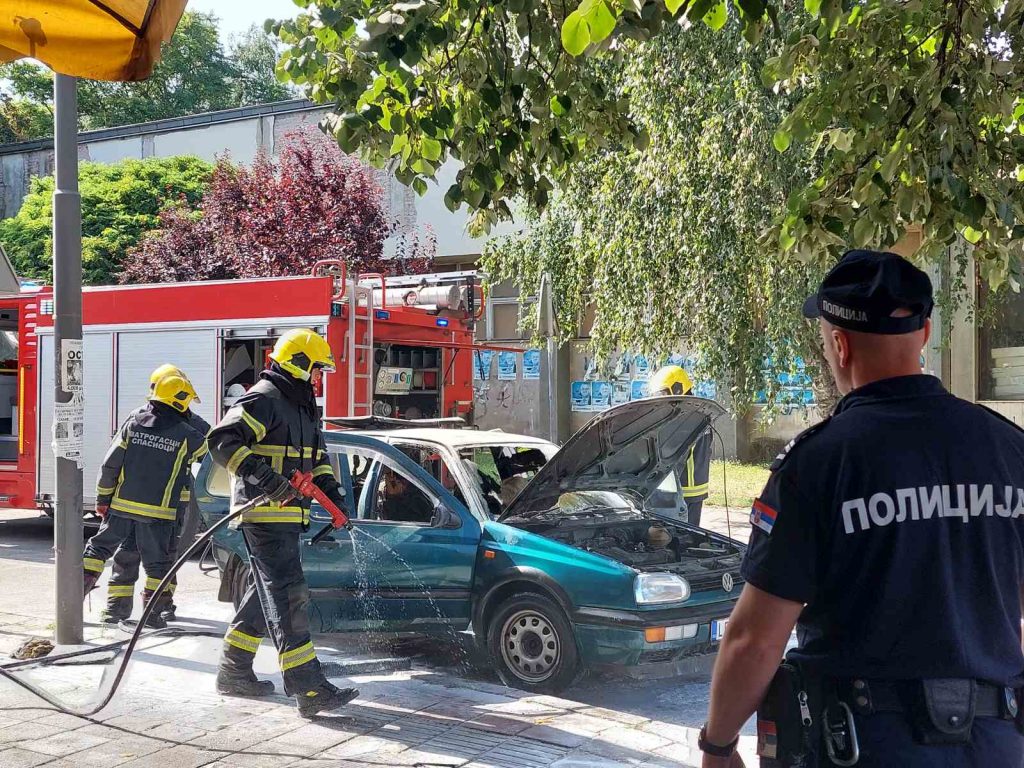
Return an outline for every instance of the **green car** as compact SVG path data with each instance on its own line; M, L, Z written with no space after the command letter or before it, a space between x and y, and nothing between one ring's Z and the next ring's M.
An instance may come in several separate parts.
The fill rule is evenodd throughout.
M597 416L560 448L537 438L473 429L408 428L365 432L328 431L325 439L337 475L353 504L354 533L338 530L317 545L308 542L330 519L315 505L302 561L312 596L310 610L313 626L323 632L424 633L458 642L458 633L470 630L506 684L533 691L558 692L589 668L658 674L678 669L692 656L714 652L739 591L743 545L670 517L678 508L664 503L694 441L722 411L715 402L689 397L665 397L626 403ZM249 574L240 533L223 529L214 540L214 553L221 572L221 600L237 602L242 597ZM207 460L196 478L196 500L207 526L228 511L229 476ZM652 511L646 502L660 496Z

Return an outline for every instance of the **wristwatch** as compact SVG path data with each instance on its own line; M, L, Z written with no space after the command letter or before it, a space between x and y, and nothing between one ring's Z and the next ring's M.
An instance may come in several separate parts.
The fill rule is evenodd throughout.
M739 734L730 744L722 746L709 742L706 737L707 724L705 723L700 730L698 740L698 748L703 752L711 756L724 758L729 757L733 754L738 744L739 738Z

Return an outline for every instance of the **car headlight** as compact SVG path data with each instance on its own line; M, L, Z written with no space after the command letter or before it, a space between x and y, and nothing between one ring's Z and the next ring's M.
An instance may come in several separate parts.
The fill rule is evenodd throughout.
M641 573L636 576L634 584L634 593L637 604L649 604L679 602L687 600L691 593L690 586L686 579L675 574L655 572L656 573Z

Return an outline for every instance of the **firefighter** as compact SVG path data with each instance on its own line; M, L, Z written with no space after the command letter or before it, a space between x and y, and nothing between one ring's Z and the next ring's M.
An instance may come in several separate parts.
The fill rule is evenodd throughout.
M709 427L697 440L688 454L683 473L679 479L680 493L687 508L687 522L700 526L703 501L708 497L711 458L712 452L712 433ZM693 385L689 375L680 365L667 365L659 369L649 382L649 391L651 396L686 395L691 393Z
M148 398L148 404L131 415L116 434L103 462L97 485L97 512L103 520L98 532L87 542L84 553L85 589L86 595L95 587L106 561L123 542L133 536L147 577L143 593L143 604L147 605L172 564L179 502L191 464L205 449L205 436L190 424L187 414L196 394L191 382L177 370L158 377ZM159 616L171 599L166 591L159 596L157 607L147 624L161 629L167 623Z
M107 623L117 623L131 616L134 605L134 586L138 579L141 559L133 532L118 548L112 559L112 570L108 585L107 604L101 619ZM192 473L189 472L179 500L175 546L171 553L172 562L177 556L177 545L191 499ZM173 596L177 583L176 575L167 587L169 598L167 605L159 614L165 622L174 621L176 617ZM187 379L186 375L176 366L165 364L154 370L150 377L150 392L158 381L164 375L175 373ZM190 425L204 436L209 432L210 425L190 408L186 412ZM194 458L199 461L206 452L205 444ZM200 399L196 397L193 402L200 403Z
M334 475L326 453L313 389L325 371L334 371L334 359L327 341L309 329L294 329L279 338L270 356L271 362L258 381L209 434L211 457L233 476L232 510L265 495L270 500L244 513L240 523L251 566L249 585L227 632L217 679L217 690L224 695L263 696L273 692L273 682L257 680L253 671L254 655L268 631L277 650L286 694L296 698L299 715L305 717L340 707L358 696L358 690L335 688L323 674L311 640L308 612L309 594L300 559L300 534L309 524L309 499L295 498L288 478L296 471L312 473L314 481L340 509L344 504L344 494Z

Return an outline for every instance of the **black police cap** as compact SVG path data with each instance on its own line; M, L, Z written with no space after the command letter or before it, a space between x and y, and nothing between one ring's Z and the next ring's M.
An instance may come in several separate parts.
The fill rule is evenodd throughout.
M808 318L823 318L838 327L868 333L893 335L914 332L923 328L932 311L934 304L932 285L928 275L897 254L866 250L852 250L847 252L825 277L818 291L806 300L803 307L803 315ZM893 315L899 310L904 310L899 317Z

